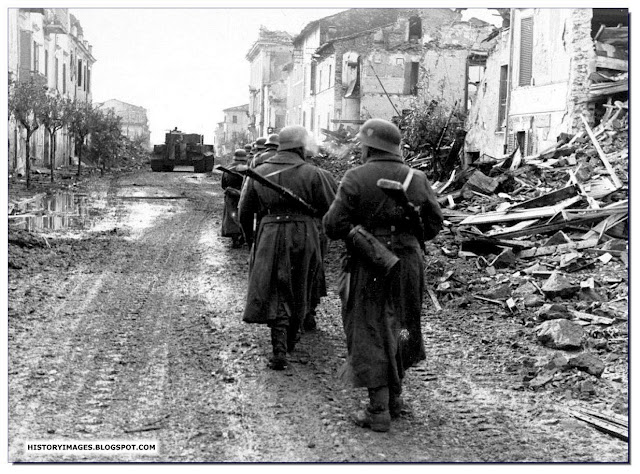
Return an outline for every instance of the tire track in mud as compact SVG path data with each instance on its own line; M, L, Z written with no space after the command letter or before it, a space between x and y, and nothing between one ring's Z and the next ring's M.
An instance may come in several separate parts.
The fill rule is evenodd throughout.
M165 385L168 347L166 338L174 310L164 304L172 298L149 298L152 291L159 295L172 293L165 288L181 283L173 274L182 259L181 247L188 253L184 232L191 232L195 217L185 212L186 218L178 217L174 232L167 234L168 223L162 223L155 235L153 229L138 244L140 252L136 256L141 266L133 271L126 272L128 250L127 245L119 245L112 257L113 267L96 276L89 274L82 286L92 285L90 292L78 292L78 301L70 298L57 311L65 313L57 331L48 328L41 348L55 351L58 355L46 365L55 367L47 384L40 385L30 404L31 410L16 407L11 417L19 426L14 425L12 439L19 441L28 433L30 439L39 436L51 439L50 435L70 437L105 435L112 438L116 435L123 439L124 430L149 421L159 413ZM12 447L12 460L18 460L23 447L18 443ZM30 360L42 359L31 351ZM121 209L119 219L125 217ZM134 277L125 281L124 276Z

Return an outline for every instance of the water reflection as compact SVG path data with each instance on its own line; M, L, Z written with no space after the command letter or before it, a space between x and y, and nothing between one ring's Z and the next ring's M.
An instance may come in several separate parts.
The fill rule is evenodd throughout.
M84 228L89 225L87 205L87 196L80 194L60 192L54 194L37 196L30 200L16 205L9 217L9 225L14 228L30 231L57 230L69 228Z

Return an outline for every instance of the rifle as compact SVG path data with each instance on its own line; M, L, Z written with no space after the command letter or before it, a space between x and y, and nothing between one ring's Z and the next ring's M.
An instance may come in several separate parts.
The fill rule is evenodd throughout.
M235 171L231 170L220 165L216 168L223 171L248 177L269 188L275 191L280 195L285 197L305 210L309 214L313 216L317 216L321 213L308 203L287 188L276 183L264 177L245 165L238 166Z
M388 196L396 201L407 213L413 229L415 229L414 234L417 238L422 249L425 250L425 234L424 225L420 214L419 207L410 202L406 193L406 190L402 183L392 180L382 178L377 181L377 186L385 192Z
M227 168L221 165L216 165L215 168L233 175L239 177L244 178L244 175L236 171L229 168Z

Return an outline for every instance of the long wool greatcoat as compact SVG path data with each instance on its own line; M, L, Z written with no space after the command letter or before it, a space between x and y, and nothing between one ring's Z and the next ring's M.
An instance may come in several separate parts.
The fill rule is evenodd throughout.
M343 300L342 315L348 350L347 373L354 386L371 388L387 385L400 385L406 369L425 358L420 322L424 279L423 259L420 245L401 207L376 186L378 179L383 178L404 182L409 168L398 155L387 154L372 157L364 164L347 172L341 182L334 202L323 220L328 238L345 239L352 227L359 224L372 233L401 259L386 278L380 275L365 261L355 255L350 255L341 279ZM432 239L442 227L443 216L425 173L416 170L407 192L410 202L421 205L421 215L426 228L425 239Z
M221 180L221 186L224 190L224 204L221 229L221 235L224 237L237 237L242 235L242 230L238 218L238 205L243 178L224 171ZM234 169L240 164L244 166L245 162L234 160L229 169Z
M241 194L239 206L239 217L248 242L255 240L250 261L248 292L243 321L253 323L270 323L285 313L297 323L301 322L308 311L315 292L315 283L322 268L321 251L318 227L313 216L308 215L291 201L251 179L247 179ZM314 166L305 162L296 153L281 151L256 168L256 172L285 187L314 207L322 215L327 211L334 198L336 185L330 176ZM254 240L253 224L254 214L257 214L257 230Z

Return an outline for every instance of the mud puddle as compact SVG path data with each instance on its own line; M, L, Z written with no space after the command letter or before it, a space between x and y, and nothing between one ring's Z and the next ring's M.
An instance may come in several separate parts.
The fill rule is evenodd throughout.
M31 231L58 230L70 228L83 229L90 227L92 222L89 210L87 194L60 192L53 194L42 194L28 200L13 204L9 211L9 225L13 228Z

